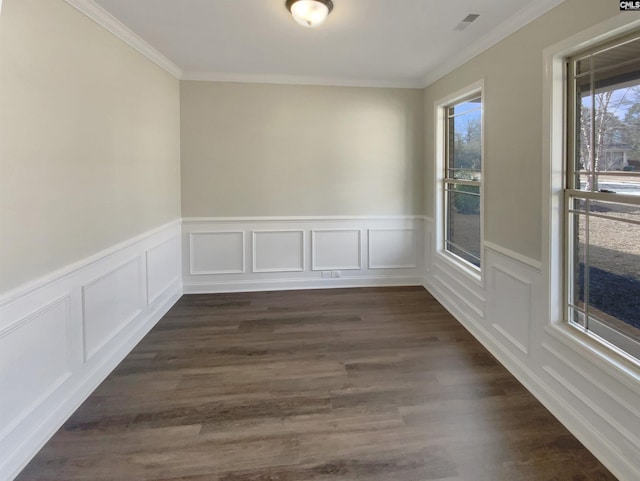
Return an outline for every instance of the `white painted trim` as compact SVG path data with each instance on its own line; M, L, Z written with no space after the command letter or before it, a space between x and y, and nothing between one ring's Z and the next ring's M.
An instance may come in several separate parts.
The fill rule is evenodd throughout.
M145 271L146 277L145 281L146 289L147 306L151 305L154 303L175 284L181 282L181 248L179 240L181 238L169 237L168 238L146 249L145 254L145 261L146 267ZM155 296L151 297L149 278L149 259L151 252L162 247L172 242L177 242L178 251L176 254L177 257L178 275L167 283Z
M455 269L464 273L480 286L484 287L485 246L484 233L485 216L485 115L484 109L485 97L485 80L482 78L439 99L434 102L434 134L433 151L435 163L433 163L435 187L434 192L435 197L434 204L435 208L434 237L435 243L431 250L441 259L445 260ZM482 180L480 184L480 245L481 255L479 268L444 249L444 185L443 187L445 160L445 108L475 93L479 93L482 99L481 126L481 155L482 159L481 168Z
M482 310L479 309L468 300L467 297L462 295L440 276L437 274L433 275L433 279L437 281L445 287L448 291L452 293L468 308L481 318L484 318L484 314ZM484 302L484 300L481 301Z
M17 321L10 323L4 327L0 326L0 338L4 337L14 331L22 327L30 322L34 319L48 311L65 300L69 302L71 294L68 290L64 295L60 296L38 308L34 311L24 316L20 317Z
M94 355L101 351L103 347L107 344L128 326L137 317L142 313L146 304L146 298L141 300L141 294L146 291L145 287L138 285L138 308L130 314L127 318L120 320L118 325L107 337L103 338L99 344L89 351L87 346L86 329L87 316L86 295L87 289L93 286L103 279L123 268L135 263L140 277L140 282L144 282L143 278L142 265L141 258L138 254L102 273L91 280L83 284L81 288L82 310L83 359L86 364Z
M368 79L341 77L333 78L306 76L255 74L187 71L183 73L182 80L225 82L254 83L305 85L392 88L421 89L430 85L494 45L564 1L565 0L538 0L529 4L478 40L470 44L468 48L460 52L435 69L417 78L399 79Z
M443 249L435 250L435 256L436 264L441 262L454 269L458 273L471 281L480 288L484 288L484 279L477 267L461 258Z
M481 38L437 68L417 78L397 79L372 79L341 77L326 77L213 72L185 71L100 6L93 0L64 0L78 10L178 79L193 81L200 81L304 85L387 88L422 89L430 85L548 11L565 0L542 0L532 2Z
M579 51L640 27L640 20L637 15L623 12L609 19L546 48L543 52L543 125L542 203L543 211L542 234L542 271L545 296L547 300L546 311L548 324L545 328L545 332L580 354L585 360L602 369L622 383L640 393L640 363L589 335L584 335L564 322L564 285L563 204L563 173L565 169L565 144L564 140L565 106L564 96L565 86L565 58Z
M565 323L549 325L545 327L545 332L586 360L592 365L610 377L621 383L627 388L633 391L636 395L640 396L640 362L628 355L620 351L602 351L600 343L592 340L588 334L578 331Z
M104 28L151 61L178 79L182 77L183 73L182 69L135 33L126 26L119 20L104 9L93 0L64 0L70 5Z
M470 44L467 48L461 51L456 55L451 57L445 62L441 64L438 68L427 73L422 77L421 86L426 88L427 87L464 64L470 60L493 46L553 8L565 1L563 0L540 0L530 2L523 8L500 25L494 28L486 35Z
M297 272L304 272L306 269L305 255L306 251L306 237L304 229L262 229L260 230L252 230L252 272L257 273ZM258 269L256 263L257 252L256 249L256 235L261 233L302 233L301 246L301 268L280 268Z
M145 232L101 251L84 259L75 262L20 286L4 293L0 297L0 308L45 286L73 274L82 269L113 255L126 248L140 242L172 227L180 225L182 219L177 219L163 225Z
M65 323L68 332L55 342L61 363L54 376L44 385L37 385L36 394L24 400L24 407L9 424L0 426L0 451L4 456L0 468L0 479L12 480L66 420L182 295L179 263L171 261L169 277L177 278L152 305L147 305L145 285L147 278L142 270L146 268L145 256L149 249L162 244L169 239L176 239L176 257L179 251L181 235L179 221L175 221L128 240L5 294L0 310L2 337L5 342L12 342L8 338L32 320L63 302L66 308L55 307L58 322ZM83 294L83 288L92 285L100 289L99 281L124 266L132 266L139 274L135 280L137 292L131 303L129 311L136 311L135 315L129 316L130 312L122 313L123 321L114 328L117 333L108 332L95 341L102 347L85 361ZM28 337L21 340L29 345L32 341L47 343L47 339Z
M484 247L498 253L510 258L516 260L521 263L538 271L542 271L542 262L526 256L516 252L512 250L501 246L490 241L484 241Z
M623 12L609 19L546 48L543 51L543 62L542 131L543 153L542 172L542 259L541 266L548 302L547 307L550 324L564 324L564 318L564 253L562 236L564 212L562 208L563 202L563 181L565 144L564 139L564 94L565 86L564 59L574 53L634 29L640 27L640 20L637 15L631 15L627 12Z
M610 397L616 402L633 414L636 418L640 419L640 409L623 399L613 391L608 388L591 375L586 372L568 359L568 357L562 354L548 343L541 344L543 348L554 356L565 365L569 367L574 372L580 375L587 381L603 392L607 392Z
M201 223L227 223L250 222L292 222L335 221L376 221L399 220L423 220L427 218L422 215L372 216L354 216L349 215L347 216L259 216L235 217L186 217L182 219L182 224Z
M512 344L524 354L527 355L530 353L528 347L523 344L510 334L503 328L497 323L492 323L491 325L495 330ZM530 323L527 324L530 326Z
M240 230L234 231L217 231L189 232L189 271L190 275L210 275L233 274L242 274L246 272L246 245L245 232ZM193 245L193 240L196 235L210 235L212 234L241 234L242 240L242 268L238 270L239 269L220 270L198 271L194 270Z
M415 89L421 89L424 87L422 79L381 79L375 80L359 78L333 78L286 75L252 74L211 72L202 72L188 71L183 73L182 80L195 81L227 82L232 83L253 83L299 85L330 86L343 87L363 87L386 88Z
M528 314L527 325L527 344L525 345L513 336L496 322L491 325L505 338L526 355L529 355L531 339L531 330L532 320L531 310L533 299L533 286L531 281L516 273L512 269L496 264L491 265L492 273L491 277L492 281L492 287L494 295L498 292L496 285L496 272L501 272L516 281L526 286L528 290L529 302L526 308ZM499 302L498 300L494 300L494 302Z
M370 270L377 269L408 269L417 268L418 260L418 253L420 249L418 242L417 230L415 228L393 227L387 228L368 228L368 267ZM405 231L413 233L415 248L414 256L415 254L414 264L379 264L377 265L372 263L372 252L374 252L371 237L371 232L394 232L397 231Z
M598 459L621 481L634 481L640 478L640 472L626 459L624 455L606 440L589 420L580 413L530 369L528 365L506 349L499 343L478 323L474 321L458 308L458 302L425 279L425 287L485 348L572 433L593 453L597 455Z
M257 280L249 279L234 281L184 282L183 287L185 294L220 293L273 291L341 288L356 287L401 286L422 286L423 278L406 276L355 276L348 277L320 279L316 278L276 279L263 279Z
M72 376L72 371L71 367L72 363L71 342L71 318L70 314L71 292L66 292L65 294L43 306L0 332L0 338L1 338L22 327L60 304L64 303L66 308L66 317L65 322L67 329L67 355L66 359L69 369L60 375L58 379L43 393L36 400L30 400L29 404L20 415L10 420L8 424L4 426L0 426L0 439L2 439L25 419L36 408L41 404L67 380Z
M319 229L311 229L311 270L314 271L347 270L360 270L362 267L362 229L352 228L343 228L337 229L321 228ZM316 265L316 245L315 234L318 232L357 232L358 236L358 264L350 266L324 266L320 267Z
M640 449L640 438L630 432L622 425L613 418L608 412L604 410L596 403L591 401L590 397L581 391L554 369L549 366L543 366L543 370L576 398L587 406L598 416L604 420L614 429L619 433L631 444L637 449Z
M6 455L5 464L0 467L0 479L13 480L26 465L30 461L71 415L117 366L126 356L181 297L182 293L177 290L173 295L155 309L150 310L148 314L136 324L126 338L117 345L112 347L108 355L104 356L100 362L95 364L88 370L82 373L76 378L62 402L40 407L38 411L41 416L37 429L27 435L26 439L12 452Z

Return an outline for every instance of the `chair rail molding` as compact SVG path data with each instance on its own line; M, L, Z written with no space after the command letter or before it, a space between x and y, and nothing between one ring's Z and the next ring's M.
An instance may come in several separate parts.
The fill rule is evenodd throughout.
M54 433L176 302L182 294L180 259L181 240L180 221L176 220L113 246L4 294L0 299L0 431L0 451L3 455L0 466L0 480L12 480Z

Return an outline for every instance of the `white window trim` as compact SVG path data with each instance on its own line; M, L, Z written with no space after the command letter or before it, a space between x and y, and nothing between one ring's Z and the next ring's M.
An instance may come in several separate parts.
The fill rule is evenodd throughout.
M565 157L565 91L566 87L565 68L566 58L580 51L622 35L640 27L640 19L623 12L601 23L547 48L543 52L544 71L543 92L543 147L542 196L543 217L542 228L542 270L548 304L546 308L549 321L546 332L617 378L627 384L640 382L640 361L614 346L587 332L582 332L565 323L564 294L564 241L563 234L564 212L563 206Z
M484 79L481 79L436 101L434 106L435 118L434 161L435 197L435 207L436 255L455 269L480 286L483 286L484 279L485 249L484 229L485 219L484 213L485 197L484 193L485 189L485 98ZM444 240L444 190L443 186L445 159L445 112L447 107L474 94L480 94L482 101L481 124L481 154L482 158L481 169L480 200L480 248L481 252L479 269L455 255L446 250Z

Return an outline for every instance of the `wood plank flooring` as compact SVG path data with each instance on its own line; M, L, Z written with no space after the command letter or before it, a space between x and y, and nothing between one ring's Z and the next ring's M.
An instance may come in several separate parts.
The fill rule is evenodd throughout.
M21 481L317 481L340 480L392 481L604 481L616 479L422 288L375 288L184 296L53 437L17 479Z

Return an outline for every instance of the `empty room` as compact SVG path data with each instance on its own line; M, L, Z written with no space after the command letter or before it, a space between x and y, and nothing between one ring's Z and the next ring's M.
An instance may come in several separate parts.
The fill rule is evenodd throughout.
M640 481L640 1L599 0L0 0L0 481L429 481Z

